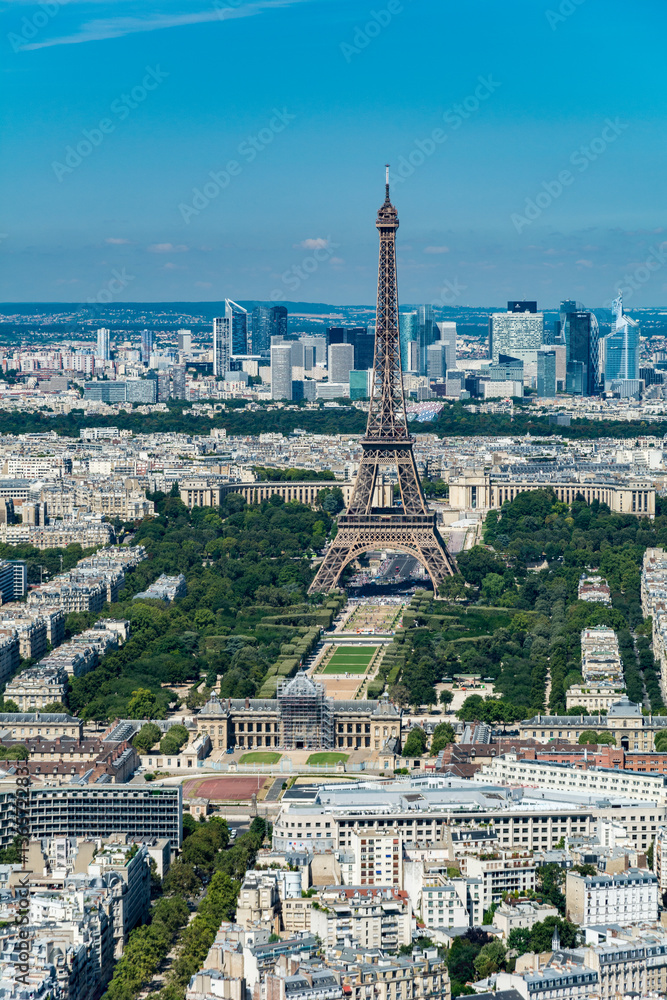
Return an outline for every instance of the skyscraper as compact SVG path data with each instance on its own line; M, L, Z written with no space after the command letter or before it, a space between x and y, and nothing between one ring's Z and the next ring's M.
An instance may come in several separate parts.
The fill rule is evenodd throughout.
M325 364L327 359L327 342L325 337L314 335L303 335L298 339L306 346L311 346L314 350L314 363L319 364Z
M612 304L612 314L614 318L611 333L603 339L604 369L604 375L605 387L611 380L624 379L638 379L639 365L639 340L640 332L638 322L623 313L622 292Z
M101 328L97 330L97 348L96 357L105 360L110 360L110 331L106 328Z
M253 309L252 316L252 352L258 355L270 351L271 337L274 332L274 328L272 312L272 308L268 306L258 306Z
M370 394L369 384L370 382L369 376L373 373L366 370L350 370L349 377L350 397L352 400L369 398Z
M178 364L173 367L173 399L184 400L186 399L186 368L185 364Z
M273 345L270 350L271 364L271 395L273 400L292 400L292 352L290 344Z
M153 351L153 331L146 329L141 332L141 362L146 365L150 365L150 357Z
M372 368L374 363L374 351L375 337L365 327L355 330L354 353L354 362L356 370L367 370Z
M156 374L157 388L157 402L167 402L170 397L170 381L168 372L163 371Z
M427 353L428 347L436 341L438 332L433 316L433 307L430 304L419 306L418 311L419 341L419 372L422 376L427 374Z
M329 346L328 351L328 374L330 383L347 383L349 380L349 372L355 368L354 347L352 344L342 343L334 343Z
M187 354L191 353L192 347L192 337L191 330L187 329L180 329L177 333L177 342L178 350Z
M427 351L427 374L430 379L438 379L442 380L446 378L447 370L447 344L441 342L437 342L428 346Z
M231 300L225 299L225 317L228 321L231 350L231 356L243 355L248 353L248 311Z
M538 398L551 398L556 396L556 351L543 348L538 352L537 361L537 394Z
M529 363L537 363L537 353L543 342L543 313L536 311L536 303L509 301L507 313L492 313L489 322L489 354L493 361L497 362L499 353L507 354ZM523 311L510 307L529 306Z
M568 369L568 383L567 392L589 396L596 395L600 390L599 353L599 328L597 319L593 313L584 309L582 304L569 300L561 302L559 317L560 335L566 346L566 357Z
M418 336L419 332L417 312L399 313L401 364L403 371L414 371L418 370ZM411 358L410 343L416 343L417 347ZM416 361L416 368L410 363Z
M273 306L271 310L273 326L276 334L284 337L287 336L288 324L288 309L284 306Z
M457 329L456 322L447 322L439 322L436 324L439 332L441 342L447 345L446 360L447 369L452 370L456 368L456 347Z
M229 369L230 353L229 330L229 324L226 317L217 317L213 319L213 373L216 378L223 379L227 370Z

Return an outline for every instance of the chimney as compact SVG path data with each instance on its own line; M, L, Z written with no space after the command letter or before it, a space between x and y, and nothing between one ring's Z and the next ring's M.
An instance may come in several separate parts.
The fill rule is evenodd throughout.
M245 708L248 709L249 709L249 698L250 697L246 696L245 701Z

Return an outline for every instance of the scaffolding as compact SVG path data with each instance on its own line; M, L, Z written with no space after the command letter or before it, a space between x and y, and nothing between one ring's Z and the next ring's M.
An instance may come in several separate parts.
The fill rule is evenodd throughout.
M333 699L326 696L324 686L314 681L303 672L299 672L293 679L280 682L276 691L281 722L282 744L285 748L293 750L299 749L334 750L335 733Z

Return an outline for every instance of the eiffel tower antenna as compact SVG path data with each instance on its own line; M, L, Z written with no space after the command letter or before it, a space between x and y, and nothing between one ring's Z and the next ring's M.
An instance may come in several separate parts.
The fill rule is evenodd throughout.
M374 364L367 428L361 443L363 451L349 509L339 517L337 535L329 548L310 588L310 592L327 591L336 587L343 569L354 558L366 551L379 548L401 551L414 556L429 573L435 592L445 577L457 571L437 528L435 515L428 510L417 472L413 450L414 440L408 432L401 367L396 262L395 236L399 223L397 212L390 199L389 184L389 168L387 164L385 201L378 212L376 223L380 240ZM385 508L375 506L376 488L387 466L396 469L401 504Z

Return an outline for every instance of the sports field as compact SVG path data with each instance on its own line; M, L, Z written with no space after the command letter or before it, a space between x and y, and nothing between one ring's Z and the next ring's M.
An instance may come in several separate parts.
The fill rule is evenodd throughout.
M273 764L280 760L281 754L276 752L266 751L256 751L246 753L241 757L239 762L242 764L250 764L254 763L261 764Z
M184 798L189 799L197 796L208 798L215 801L233 800L237 801L249 799L253 793L257 794L265 784L273 782L273 778L246 776L228 776L223 777L206 777L187 782L184 786Z
M348 754L336 752L329 752L325 751L312 754L307 758L307 764L312 765L324 765L333 766L341 762L345 762L348 758Z
M373 646L345 647L338 646L322 672L326 674L365 673L377 647Z

